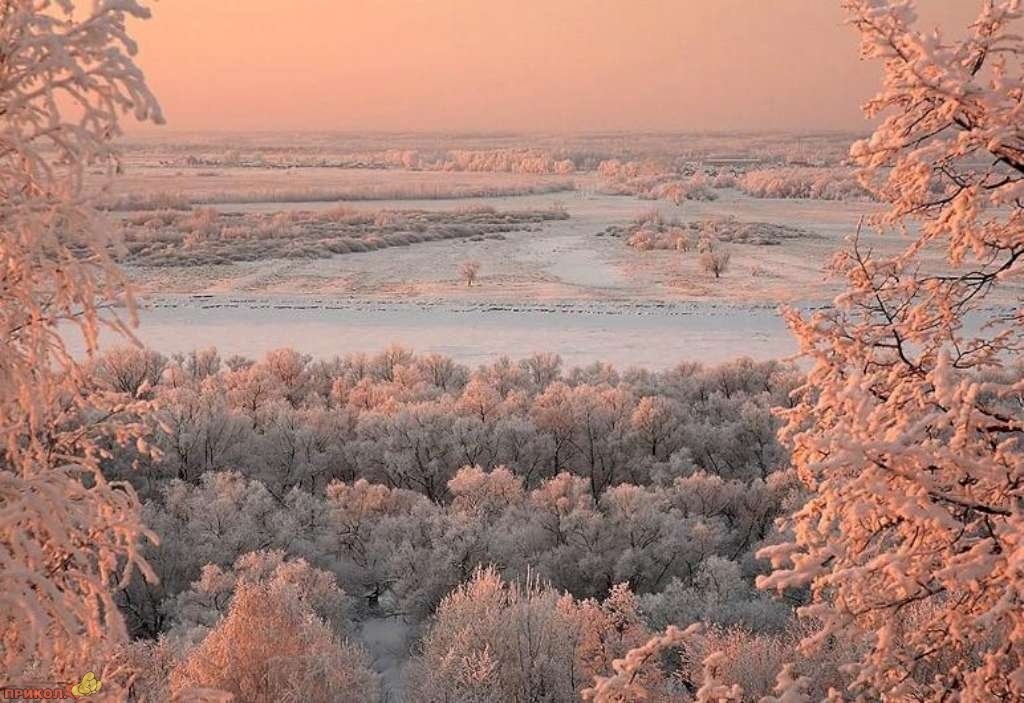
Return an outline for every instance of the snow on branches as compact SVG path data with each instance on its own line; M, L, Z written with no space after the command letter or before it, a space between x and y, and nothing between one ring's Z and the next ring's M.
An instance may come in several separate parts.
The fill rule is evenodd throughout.
M783 436L792 446L794 466L814 497L792 518L793 542L762 550L776 569L759 584L770 589L810 588L810 603L801 613L817 627L804 646L824 645L833 636L855 634L870 646L848 656L852 695L887 700L1017 700L1024 697L1024 412L1021 405L1020 310L993 312L993 297L1019 276L1024 237L1022 232L1024 163L1022 40L1015 32L1021 18L1019 1L986 1L963 39L952 40L940 31L919 31L911 1L848 0L843 4L862 40L862 56L882 62L885 86L865 107L866 114L884 118L871 137L852 146L851 157L861 168L861 183L890 207L867 223L881 230L896 228L911 238L905 250L890 258L874 258L858 236L833 265L849 284L832 309L806 318L791 310L786 315L813 367L786 420ZM940 268L923 258L924 251L941 254Z
M680 647L700 632L700 625L695 624L683 629L670 625L665 632L651 638L643 644L628 651L625 656L612 662L613 675L607 676L596 676L593 687L583 691L582 696L584 700L596 703L618 703L622 701L642 700L648 697L649 692L646 685L641 684L643 671L667 650Z
M146 566L139 554L139 542L148 534L139 521L139 503L130 485L105 481L99 465L114 443L135 441L141 428L128 418L139 410L136 404L110 394L83 394L81 369L66 351L58 324L79 329L93 351L102 323L125 331L124 323L100 306L117 301L132 303L108 254L112 241L84 200L83 182L86 166L116 170L116 158L109 141L119 132L119 116L128 111L141 120L162 121L159 108L133 58L137 48L125 30L127 17L148 18L148 10L132 0L99 0L84 14L69 0L7 0L0 5L0 389L0 631L0 685L30 675L69 678L94 665L109 644L125 633L110 590L126 580L129 565Z

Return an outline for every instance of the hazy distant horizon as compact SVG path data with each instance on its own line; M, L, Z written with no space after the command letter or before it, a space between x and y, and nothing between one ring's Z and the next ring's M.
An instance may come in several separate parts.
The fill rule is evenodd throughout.
M142 50L138 59L164 108L169 124L181 131L442 133L742 133L867 131L859 106L877 90L880 67L857 59L857 40L836 3L808 0L688 2L661 0L627 3L604 0L520 1L433 0L324 3L320 0L295 0L289 4L260 0L243 4L179 0L154 5L152 21L133 24ZM953 0L934 0L921 10L926 23L944 23L951 32L962 31L973 8Z
M824 136L849 136L870 134L872 127L866 122L862 128L830 129L785 129L679 130L634 129L561 131L537 129L503 130L381 129L280 128L252 129L233 129L212 127L202 128L177 128L170 123L155 128L148 126L128 125L124 131L125 136L159 139L163 137L200 136L256 136L289 135L353 137L419 137L497 139L521 137L530 138L544 137L563 138L599 138L623 136L679 137Z

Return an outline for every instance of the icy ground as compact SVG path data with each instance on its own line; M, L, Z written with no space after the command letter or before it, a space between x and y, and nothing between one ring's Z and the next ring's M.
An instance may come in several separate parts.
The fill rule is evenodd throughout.
M717 201L685 201L680 204L595 193L596 182L577 175L578 191L548 195L450 200L401 200L348 203L356 210L409 209L449 210L469 206L491 206L501 209L544 209L558 202L570 213L570 219L545 223L540 231L511 233L505 240L450 240L314 260L280 259L230 265L137 268L133 273L144 288L162 293L259 294L353 296L393 300L425 297L467 301L602 301L621 302L645 300L765 303L821 301L831 299L838 287L822 279L823 266L871 206L864 203L755 199L733 191L720 191ZM696 252L637 251L603 232L610 225L623 225L655 208L665 217L693 221L714 217L792 225L808 231L812 236L789 240L778 246L733 245L731 270L718 282L699 270ZM273 211L338 207L335 201L319 203L245 203L217 205L221 212L257 210ZM458 263L472 258L482 263L480 285L470 290L459 283ZM883 249L895 249L896 241L872 243Z
M742 355L764 360L794 353L795 345L776 310L770 306L728 305L709 303L456 303L448 301L384 302L371 300L280 297L258 298L218 297L198 298L160 298L152 309L143 310L138 335L146 345L165 353L182 352L215 345L224 357L237 353L255 358L272 349L288 346L320 358L352 352L375 353L395 342L424 353L437 352L468 364L482 363L505 354L519 359L535 352L556 351L570 367L605 361L620 367L666 368L684 360L714 362Z
M829 304L840 285L823 274L827 263L873 206L862 202L754 199L732 190L719 190L717 200L674 203L600 194L593 176L575 175L578 191L554 194L448 200L397 200L347 203L357 210L408 209L448 210L489 205L501 209L538 209L561 203L571 218L545 223L532 231L511 232L503 239L453 239L310 260L278 259L220 265L129 268L144 296L139 338L164 353L215 345L224 354L256 355L286 345L317 356L375 351L398 342L419 352L439 352L464 362L482 362L502 354L519 357L540 351L559 352L570 366L606 360L620 366L668 367L682 360L717 362L743 355L761 359L790 355L796 348L778 313L780 303L809 308ZM716 217L789 225L809 233L774 245L730 244L731 267L719 281L699 269L696 252L638 251L604 231L611 225L623 225L656 208L665 217L687 222ZM334 202L220 203L220 212L306 210L338 207ZM256 172L255 177L243 174L221 189L273 189L290 177ZM880 254L894 252L905 243L895 235L883 237L865 231L861 246ZM471 174L477 186L533 183L534 176ZM470 289L458 278L459 263L471 259L481 262L480 280ZM394 173L363 170L350 176L356 183L384 183ZM195 193L205 178L176 172L173 181ZM323 169L334 185L345 186L345 171ZM303 183L317 182L309 168L302 175Z

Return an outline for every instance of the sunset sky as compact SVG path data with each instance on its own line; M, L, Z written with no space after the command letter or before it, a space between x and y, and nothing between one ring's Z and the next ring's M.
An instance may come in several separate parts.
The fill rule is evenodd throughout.
M522 131L845 129L864 125L858 107L878 86L879 66L858 62L854 32L844 25L838 2L825 0L361 0L163 0L154 4L154 19L133 27L142 47L141 62L174 130L297 130ZM930 22L965 22L972 4L946 0L923 0L924 15Z

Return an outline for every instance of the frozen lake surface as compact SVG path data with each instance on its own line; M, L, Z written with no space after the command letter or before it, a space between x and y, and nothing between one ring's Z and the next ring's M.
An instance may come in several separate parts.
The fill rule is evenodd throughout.
M148 346L165 353L182 352L215 345L225 357L236 353L255 358L272 349L289 346L321 358L354 352L375 353L396 342L422 353L437 352L469 364L482 363L504 355L519 359L536 352L557 351L569 367L604 361L622 367L668 368L683 360L715 363L742 356L763 359L784 357L797 351L795 342L774 306L736 306L707 303L474 303L460 304L447 301L386 302L350 299L203 297L160 298L141 311L138 338Z

